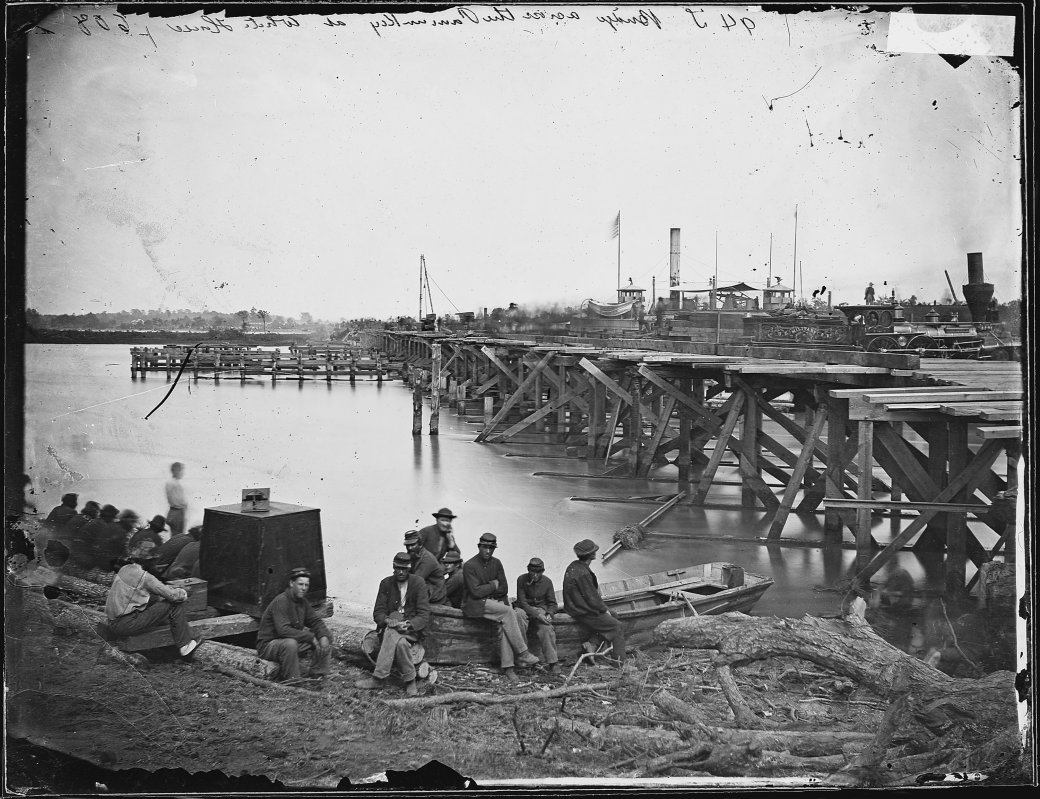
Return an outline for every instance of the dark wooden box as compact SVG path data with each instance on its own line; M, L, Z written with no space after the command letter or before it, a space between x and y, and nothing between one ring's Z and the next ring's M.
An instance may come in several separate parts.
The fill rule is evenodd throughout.
M268 603L288 586L288 572L295 567L306 567L312 574L307 600L314 606L326 600L326 581L319 509L271 501L268 512L242 512L241 503L206 508L204 512L204 529L200 545L200 576L208 582L208 602L211 607L259 617Z

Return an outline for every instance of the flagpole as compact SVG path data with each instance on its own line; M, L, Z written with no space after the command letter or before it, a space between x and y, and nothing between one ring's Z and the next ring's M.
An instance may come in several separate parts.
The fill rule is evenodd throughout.
M621 287L621 227L620 211L619 209L617 220L618 218L618 251L617 260L618 264L617 285L619 291ZM620 300L620 294L619 296L619 302Z

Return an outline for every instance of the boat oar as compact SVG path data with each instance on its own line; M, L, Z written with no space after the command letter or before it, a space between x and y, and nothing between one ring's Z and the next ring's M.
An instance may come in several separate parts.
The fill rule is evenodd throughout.
M686 496L686 491L681 491L635 525L628 525L614 533L614 543L603 554L602 559L606 561L622 549L634 549L639 542L644 538L650 525L676 505Z

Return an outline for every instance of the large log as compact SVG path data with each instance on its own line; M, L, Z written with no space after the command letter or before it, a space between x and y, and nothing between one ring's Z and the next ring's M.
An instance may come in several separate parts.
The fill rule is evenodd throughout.
M752 617L733 612L724 614L663 621L653 632L653 642L658 645L717 650L717 665L737 665L774 657L796 657L811 661L853 679L885 699L894 699L899 691L895 679L904 667L910 690L909 707L913 717L938 735L970 725L975 739L996 733L1017 722L1015 675L1007 671L994 672L980 679L951 678L928 664L907 655L879 637L861 617L850 614L841 619Z
M851 743L866 748L875 736L871 733L842 731L818 730L744 730L720 727L704 723L704 719L695 707L679 699L667 691L660 691L653 696L653 703L668 716L692 727L692 731L699 739L738 746L753 746L764 750L783 751L802 757L811 757L842 754L844 747Z
M207 640L196 651L194 662L204 665L213 665L217 664L244 672L259 679L271 679L276 674L278 666L274 662L260 659L253 651L216 641ZM53 613L55 627L75 630L96 637L99 642L105 641L105 614L99 611L71 604L62 600L51 600L49 604ZM191 623L212 622L212 618ZM161 630L168 638L170 632L166 629ZM166 645L172 645L171 639Z

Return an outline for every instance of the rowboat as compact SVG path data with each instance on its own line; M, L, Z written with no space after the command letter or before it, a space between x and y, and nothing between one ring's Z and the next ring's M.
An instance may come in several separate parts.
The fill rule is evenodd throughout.
M712 562L599 584L605 602L624 626L628 646L645 646L651 643L651 631L664 620L737 611L747 613L774 581L769 577L744 571L741 567L724 562ZM498 663L498 625L482 619L465 618L459 609L443 605L435 605L424 642L426 661L436 664ZM571 617L561 611L553 617L558 653L562 659L572 659L581 654L581 632ZM534 630L529 628L528 642L531 651L541 656L541 648ZM562 609L562 590L555 594Z

